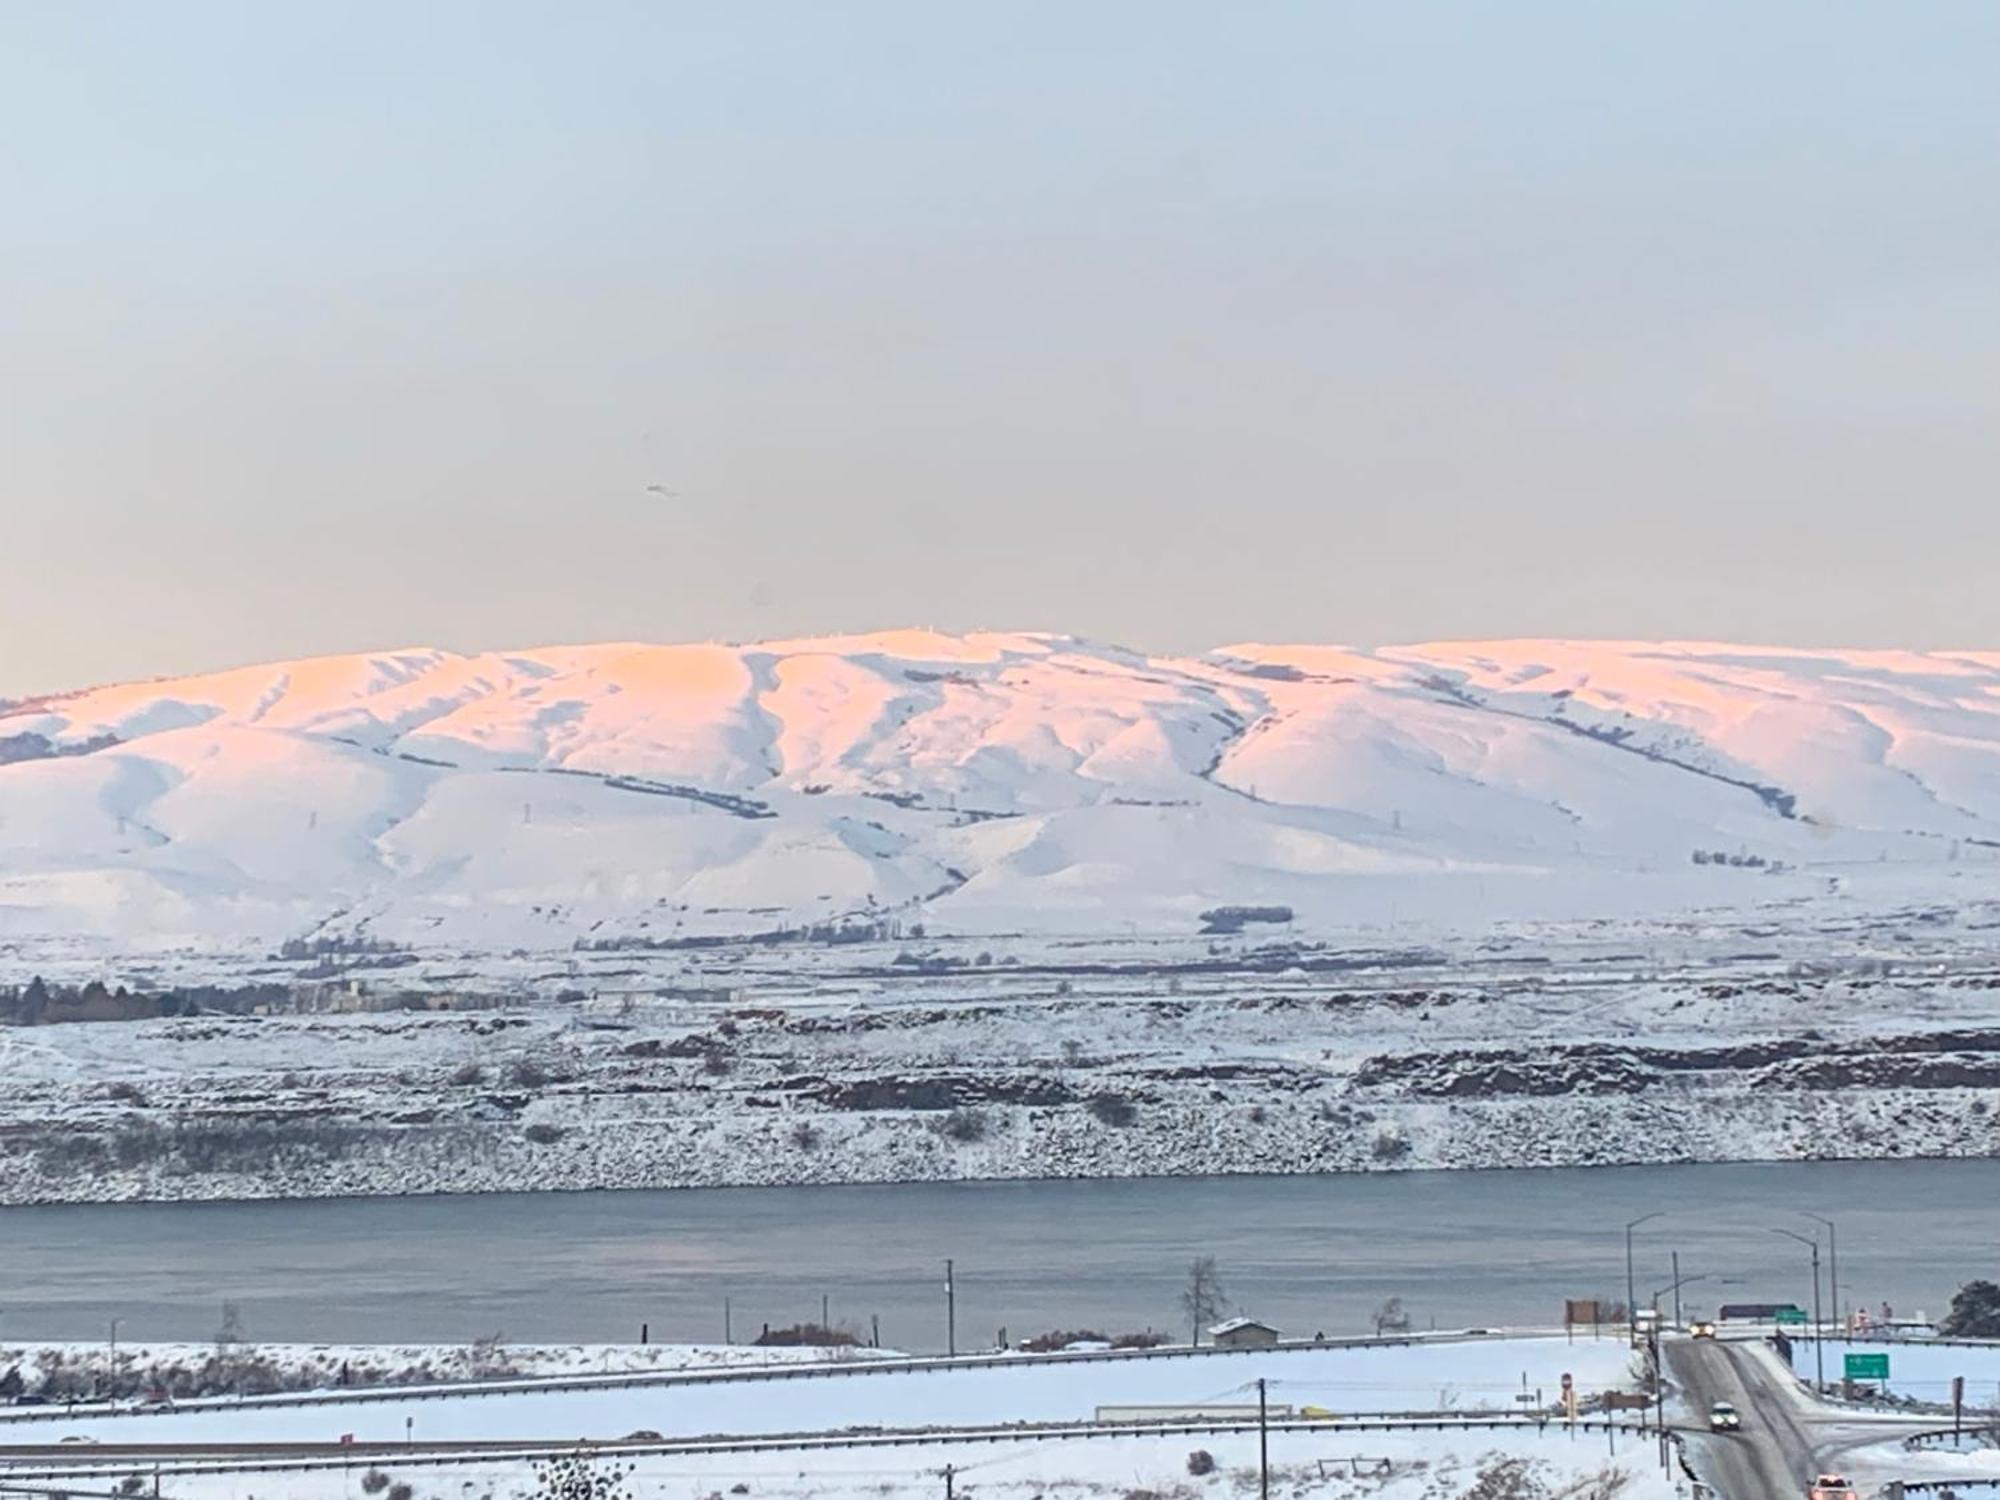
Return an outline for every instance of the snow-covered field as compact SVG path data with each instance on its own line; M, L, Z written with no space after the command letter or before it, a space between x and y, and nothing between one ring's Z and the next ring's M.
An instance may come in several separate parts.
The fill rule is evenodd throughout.
M1951 1343L1859 1341L1827 1340L1823 1349L1828 1381L1840 1380L1847 1353L1889 1356L1888 1393L1928 1404L1950 1405L1953 1378L1963 1377L1965 1384L1965 1402L1968 1409L2000 1411L2000 1343L1984 1346ZM1794 1344L1793 1368L1808 1379L1814 1372L1814 1345L1807 1340ZM1879 1383L1867 1382L1871 1389Z
M754 1500L885 1500L942 1495L944 1470L953 1468L954 1495L987 1500L1229 1500L1258 1493L1256 1436L1198 1438L1146 1437L733 1455L724 1457L631 1459L624 1493L691 1497L746 1496ZM1270 1440L1273 1495L1351 1500L1455 1500L1463 1497L1519 1496L1543 1500L1670 1500L1683 1493L1653 1460L1650 1444L1624 1444L1612 1455L1600 1437L1526 1433L1338 1433L1274 1433ZM174 1475L170 1493L185 1500L251 1500L280 1493L295 1500L357 1500L369 1468L314 1473ZM522 1500L538 1493L530 1465L475 1460L443 1467L382 1465L378 1471L411 1487L412 1500ZM1214 1458L1214 1473L1190 1475L1188 1457L1198 1449Z
M1544 1406L1554 1406L1562 1373L1569 1371L1585 1396L1631 1385L1631 1352L1610 1341L1570 1344L1560 1338L1524 1338L1366 1348L1289 1349L1215 1356L1048 1364L1028 1362L938 1370L892 1370L817 1378L556 1388L473 1395L400 1394L388 1400L188 1404L171 1411L112 1415L58 1414L39 1407L0 1422L0 1432L20 1443L29 1429L112 1442L332 1442L349 1432L360 1442L542 1441L611 1440L644 1430L681 1437L819 1432L856 1427L918 1427L1091 1420L1099 1406L1255 1403L1255 1381L1267 1379L1271 1402L1296 1407L1315 1405L1334 1412L1519 1411L1522 1392L1539 1393Z

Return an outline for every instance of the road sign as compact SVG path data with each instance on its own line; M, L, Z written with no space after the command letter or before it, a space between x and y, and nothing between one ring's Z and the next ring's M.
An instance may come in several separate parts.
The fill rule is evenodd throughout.
M1779 1307L1775 1313L1775 1322L1780 1325L1804 1325L1807 1321L1807 1315L1803 1309L1793 1306Z
M1844 1377L1848 1380L1871 1380L1886 1381L1889 1377L1889 1357L1887 1353L1873 1354L1847 1353L1844 1358Z

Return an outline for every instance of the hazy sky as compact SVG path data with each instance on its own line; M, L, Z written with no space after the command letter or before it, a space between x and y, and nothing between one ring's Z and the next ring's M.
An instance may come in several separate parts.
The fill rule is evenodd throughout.
M2000 646L2000 7L1984 4L936 3L193 3L0 0L0 694L360 646L771 636L900 623L1061 629L1171 650L1245 638L1374 641L1530 633Z

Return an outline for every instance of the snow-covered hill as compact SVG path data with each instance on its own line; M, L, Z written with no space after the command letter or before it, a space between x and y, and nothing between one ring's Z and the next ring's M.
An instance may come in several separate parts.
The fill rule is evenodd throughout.
M816 924L923 923L933 932L1190 933L1217 906L1290 907L1298 930L1395 920L1467 926L1493 919L1751 905L1849 886L1937 897L1991 883L2000 846L2000 652L1809 651L1693 643L1488 642L1379 649L1246 644L1182 659L1048 635L895 633L741 646L613 644L466 655L413 649L297 661L0 705L0 938L85 938L135 949L222 948L333 936L494 951L672 941Z

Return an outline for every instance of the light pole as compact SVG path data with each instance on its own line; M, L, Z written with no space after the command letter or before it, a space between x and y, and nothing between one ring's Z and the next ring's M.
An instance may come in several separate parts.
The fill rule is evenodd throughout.
M1650 1305L1657 1309L1660 1297L1671 1291L1675 1300L1675 1327L1680 1326L1680 1288L1705 1280L1713 1279L1711 1274L1703 1273L1683 1277L1678 1274L1668 1286L1660 1288L1652 1292L1649 1299Z
M117 1395L117 1335L122 1318L114 1317L109 1320L108 1352L110 1393L114 1399Z
M948 1357L956 1357L955 1322L955 1267L952 1259L947 1259L945 1265L945 1286L947 1309Z
M1627 1278L1627 1303L1628 1343L1636 1324L1636 1292L1633 1265L1633 1232L1636 1227L1664 1215L1665 1211L1654 1211L1629 1221L1624 1228Z
M1816 1381L1818 1389L1824 1390L1823 1329L1821 1321L1819 1250L1816 1238L1810 1238L1785 1229L1773 1229L1777 1233L1806 1245L1810 1248L1813 1283L1813 1304Z
M1801 1211L1803 1215L1825 1226L1829 1233L1829 1248L1828 1299L1835 1311L1836 1319L1844 1332L1846 1325L1846 1320L1842 1310L1841 1294L1839 1288L1837 1246L1837 1231L1833 1220L1809 1211Z

